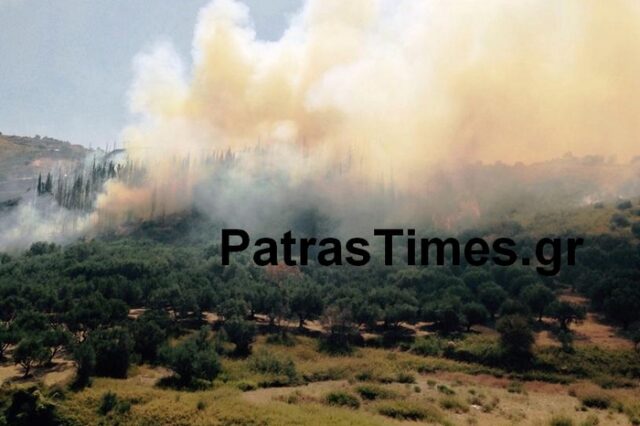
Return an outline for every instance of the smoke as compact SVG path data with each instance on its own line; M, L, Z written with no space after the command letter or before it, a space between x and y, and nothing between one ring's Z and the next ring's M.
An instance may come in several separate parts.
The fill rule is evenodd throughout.
M148 218L177 212L194 205L231 225L268 228L287 227L305 212L320 210L328 225L344 229L416 220L447 226L454 221L490 213L491 206L500 205L506 211L527 197L533 204L542 198L547 204L599 195L637 178L636 172L606 173L614 158L627 165L640 151L640 100L635 89L640 71L640 4L632 0L486 1L392 0L308 0L277 42L258 40L246 6L234 0L215 0L199 12L190 63L182 60L169 43L161 44L135 58L135 78L129 94L133 122L122 132L130 161L145 165L146 178L135 184L111 181L97 201L98 223L114 223L126 217ZM589 173L581 162L570 158L546 167L536 164L561 157L569 152L577 156L599 156L596 174Z
M59 206L50 196L44 198L23 203L8 212L0 212L0 249L4 251L12 251L24 249L34 242L39 241L46 241L60 244L65 243L75 238L80 238L92 232L93 224L91 216L69 210Z

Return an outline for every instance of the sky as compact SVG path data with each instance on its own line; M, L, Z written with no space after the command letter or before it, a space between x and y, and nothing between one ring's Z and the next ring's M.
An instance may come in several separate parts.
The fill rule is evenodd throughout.
M158 42L170 41L185 61L190 62L191 41L198 11L208 0L32 0L0 0L0 132L7 134L48 136L92 147L112 146L119 141L120 132L128 120L127 92L133 77L133 59L137 53L148 50ZM301 6L302 0L245 0L251 11L258 38L266 40L277 40L286 27L289 17Z

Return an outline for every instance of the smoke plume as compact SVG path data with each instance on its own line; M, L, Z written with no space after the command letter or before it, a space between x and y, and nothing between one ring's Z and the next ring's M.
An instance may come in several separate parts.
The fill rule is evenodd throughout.
M620 187L637 188L635 167L607 174L616 162L628 164L640 153L640 98L635 89L640 71L640 4L632 0L486 1L392 0L307 0L278 41L258 40L246 5L236 0L214 0L199 12L190 61L183 61L170 44L161 44L135 58L135 77L129 94L132 123L122 132L130 162L144 165L147 175L137 183L109 181L97 202L96 223L113 223L131 217L142 219L179 212L193 205L235 226L286 226L298 216L319 207L333 226L377 225L422 219L446 226L463 216L483 215L494 205L522 205L521 200L534 195L550 205L568 197L578 200L620 193ZM592 174L584 161L597 162Z

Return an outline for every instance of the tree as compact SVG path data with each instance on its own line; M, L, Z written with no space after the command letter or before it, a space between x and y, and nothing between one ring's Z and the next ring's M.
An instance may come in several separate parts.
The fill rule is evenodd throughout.
M484 324L489 317L489 313L483 304L472 302L471 303L465 304L462 309L465 319L465 323L468 331L470 331L471 327L478 324Z
M298 328L303 329L305 321L311 319L315 318L321 314L323 309L323 302L319 290L316 286L308 285L302 285L295 288L292 292L290 303L291 312L297 316L299 323Z
M155 362L157 358L159 349L166 339L166 334L165 330L159 326L153 318L143 315L131 326L134 343L134 351L140 355L141 361Z
M85 388L90 382L90 377L94 374L96 363L96 355L91 343L85 342L77 345L73 352L73 358L76 364L76 376L73 385L77 388Z
M617 228L622 228L630 226L630 222L624 214L616 213L615 213L611 216L610 221L612 227Z
M217 310L218 315L225 321L232 318L245 318L249 310L248 304L242 299L238 298L230 298L225 300L218 305Z
M520 315L526 317L530 317L530 312L529 307L520 301L513 299L509 298L504 301L499 310L500 316L513 315Z
M57 412L55 404L46 399L36 385L28 388L21 388L10 390L3 395L9 403L0 419L0 421L3 425L22 426L38 425L39 426L60 426L68 423Z
M383 317L385 323L388 327L397 328L400 322L411 322L415 320L417 316L418 310L416 306L406 303L395 303L397 304L392 304L385 307Z
M22 337L32 336L46 332L50 329L50 325L47 316L43 313L32 310L27 310L18 314L11 325L12 329Z
M477 291L481 284L492 281L492 277L491 273L483 269L471 268L466 271L462 276L463 281L468 288L473 291Z
M522 294L522 299L532 311L534 313L538 316L538 321L541 322L544 313L549 304L554 301L555 297L552 291L542 284L534 284L523 289Z
M55 328L43 333L42 337L41 337L43 345L48 348L49 352L49 356L47 360L47 364L51 364L54 358L62 347L69 346L73 340L73 336L67 331L60 328Z
M437 329L445 333L450 333L458 330L462 322L463 318L461 318L462 308L459 299L450 297L448 298L439 300L427 304L422 310L422 316L424 321L433 321Z
M379 320L383 317L383 313L381 308L376 304L371 303L364 298L360 297L354 300L354 305L353 309L354 319L356 323L365 325L370 328L375 327L378 320Z
M208 332L206 328L198 333L195 337L190 338L174 347L165 347L161 352L160 357L163 363L175 373L179 386L192 387L196 385L198 381L211 381L217 376L221 368L218 356L207 337Z
M32 338L25 338L18 343L13 353L13 357L15 364L19 364L24 370L24 378L28 377L33 366L46 362L49 357L49 352L39 339Z
M492 282L480 284L478 291L479 300L486 307L490 314L492 319L494 318L500 307L507 297L507 293L503 288Z
M605 311L608 317L622 324L624 330L626 330L632 322L640 319L640 291L634 286L628 285L613 290L605 302Z
M503 349L511 361L515 361L517 363L526 362L532 357L532 347L534 343L534 336L532 331L526 318L519 315L508 315L503 317L497 322L496 329L500 334L500 342Z
M9 346L17 342L17 337L15 331L9 326L4 324L0 326L0 360L4 360L5 353Z
M583 320L586 316L586 311L584 307L573 303L562 301L555 301L549 305L548 310L549 315L558 321L562 330L568 330L571 323Z
M266 290L262 304L262 310L268 317L270 326L275 326L277 322L279 324L281 319L285 318L289 313L289 301L285 290L277 286L269 286Z
M52 177L51 173L48 173L47 176L46 181L44 185L44 192L47 193L52 194L53 188Z
M321 342L320 348L325 351L334 354L345 354L353 351L352 343L360 335L353 323L353 317L348 300L341 299L326 307L322 316L321 321L325 329L329 329L329 333Z
M130 335L127 329L120 327L115 327L108 329L100 329L95 331L90 335L89 340L95 352L96 360L96 364L95 373L100 376L119 378L125 378L130 364L130 355L133 347L133 343Z
M254 324L243 319L239 318L233 318L225 322L223 329L227 336L229 341L235 345L235 351L236 355L247 356L251 351L251 344L255 341L256 329Z
M82 299L82 303L73 303L70 309L65 315L65 321L70 331L80 336L80 341L84 341L90 332L101 326L111 326L119 323L127 318L128 310L127 306L121 300L113 299L106 299L100 292L96 292Z

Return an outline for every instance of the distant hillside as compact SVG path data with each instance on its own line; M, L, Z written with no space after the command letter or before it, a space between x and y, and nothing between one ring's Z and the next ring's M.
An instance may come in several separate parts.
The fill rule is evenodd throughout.
M28 137L4 135L0 134L0 203L18 198L35 187L36 180L39 173L45 174L52 170L69 165L85 157L89 150L81 146L47 137Z

